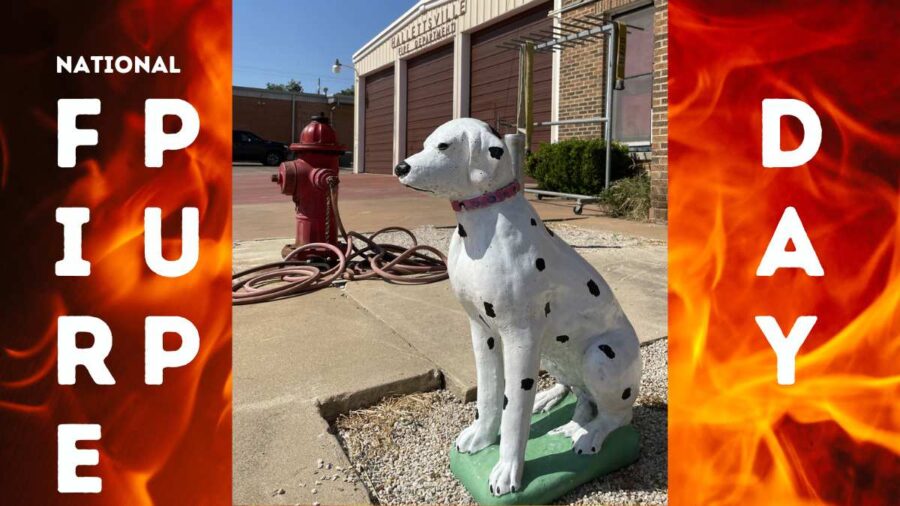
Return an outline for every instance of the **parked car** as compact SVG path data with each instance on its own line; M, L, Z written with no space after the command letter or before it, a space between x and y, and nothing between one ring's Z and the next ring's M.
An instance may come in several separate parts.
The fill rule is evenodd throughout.
M249 131L237 130L233 130L233 161L256 161L269 166L277 166L283 161L290 158L290 153L288 145L278 142L266 140Z

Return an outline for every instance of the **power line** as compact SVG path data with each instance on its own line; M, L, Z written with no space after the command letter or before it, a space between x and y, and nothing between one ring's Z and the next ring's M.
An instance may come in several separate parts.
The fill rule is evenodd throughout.
M306 72L289 72L282 69L276 69L238 65L233 65L233 69L240 70L264 73L286 77L293 78L300 76L307 76L328 81L346 84L353 84L353 79L349 78L327 77L322 77L322 74L318 74Z

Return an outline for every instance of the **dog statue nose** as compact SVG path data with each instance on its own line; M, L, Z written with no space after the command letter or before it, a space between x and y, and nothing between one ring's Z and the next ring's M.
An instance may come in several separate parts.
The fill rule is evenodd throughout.
M404 161L398 164L395 168L394 172L397 177L402 177L408 174L411 170L411 166Z

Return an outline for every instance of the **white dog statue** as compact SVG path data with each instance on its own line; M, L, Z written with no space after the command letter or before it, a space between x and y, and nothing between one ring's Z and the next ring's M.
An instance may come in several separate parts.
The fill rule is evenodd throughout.
M426 139L423 150L398 164L394 171L403 185L450 199L459 223L451 241L448 262L451 286L469 317L477 371L477 409L474 423L460 433L455 444L460 452L474 453L492 444L500 432L500 459L491 472L488 486L495 497L520 489L532 413L550 409L571 391L578 397L572 421L552 431L571 438L575 454L597 453L608 433L632 420L632 405L639 392L641 365L638 338L606 282L592 266L544 225L523 194L520 179L524 142L521 135L499 136L488 124L469 117L445 122ZM541 365L558 380L557 386L536 395L538 374Z

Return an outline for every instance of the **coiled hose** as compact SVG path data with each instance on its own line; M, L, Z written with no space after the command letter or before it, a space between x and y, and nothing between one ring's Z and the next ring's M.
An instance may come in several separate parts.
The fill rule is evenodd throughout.
M329 186L327 219L333 214L343 241L337 246L327 243L311 243L298 247L285 256L284 260L253 267L233 275L232 304L237 305L264 302L312 292L328 286L339 279L360 280L379 278L392 283L403 284L425 284L448 279L446 258L440 250L430 246L418 244L415 235L409 230L399 227L388 227L369 235L345 231L339 213L335 191L339 180L333 175L327 181ZM378 236L392 232L402 232L412 240L413 246L408 248L394 244L377 242ZM330 224L326 223L326 230L331 230Z

